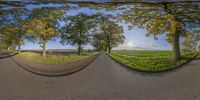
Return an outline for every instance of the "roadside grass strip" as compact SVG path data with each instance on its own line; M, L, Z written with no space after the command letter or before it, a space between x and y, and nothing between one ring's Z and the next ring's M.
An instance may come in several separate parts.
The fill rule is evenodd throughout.
M25 53L21 53L17 55L16 56L16 57L32 61L37 63L48 64L65 64L73 61L77 61L82 59L87 58L91 56L99 54L97 53L99 52L87 53L85 54L80 56L76 55L73 54L73 55L62 56L58 55L60 56L56 55L48 55L44 57L43 57L39 54L34 53L30 52L23 52Z
M135 51L130 51L126 52L122 51L123 52L118 51L114 51L108 56L110 56L114 59L123 64L129 67L140 71L151 72L157 72L169 70L180 66L181 65L187 62L193 58L198 54L196 53L190 53L182 55L182 56L181 60L176 62L172 59L171 54L171 52L167 51L136 51L136 53L133 52ZM154 55L155 53L155 57Z

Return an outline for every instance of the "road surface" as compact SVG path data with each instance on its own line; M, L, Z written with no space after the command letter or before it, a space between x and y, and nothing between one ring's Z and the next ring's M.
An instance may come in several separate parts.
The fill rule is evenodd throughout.
M22 68L16 64L9 58L0 59L0 100L200 100L200 60L196 59L188 64L182 67L169 72L157 73L143 73L128 69L122 66L111 59L105 54L103 53L99 56L98 56L94 62L84 69L76 73L69 75L57 77L47 77L34 74L27 71Z

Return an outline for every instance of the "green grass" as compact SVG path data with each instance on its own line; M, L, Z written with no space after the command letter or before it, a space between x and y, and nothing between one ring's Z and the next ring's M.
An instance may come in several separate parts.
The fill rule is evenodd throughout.
M43 57L39 54L28 52L23 52L25 53L21 53L17 55L16 56L16 57L29 60L37 63L48 64L64 64L74 61L80 60L91 56L94 55L98 54L98 52L89 53L85 53L85 54L81 56L75 55L62 56L52 55L48 55L44 57Z
M158 51L160 50L152 51L141 51L128 50L124 51L112 51L111 55L110 53L109 55L113 58L121 63L126 65L131 68L142 71L151 72L156 72L163 71L175 68L187 62L191 59L197 55L197 53L191 53L182 55L182 57L180 61L176 62L172 59L172 52L170 51Z
M118 53L129 56L142 57L153 57L168 56L172 54L172 52L171 51L167 51L155 50L140 50L142 51L136 50L121 50L117 51L118 50L114 51L114 53Z

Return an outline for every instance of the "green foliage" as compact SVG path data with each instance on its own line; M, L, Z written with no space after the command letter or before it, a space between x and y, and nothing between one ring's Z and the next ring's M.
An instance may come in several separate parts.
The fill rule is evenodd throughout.
M82 13L79 14L74 16L66 16L64 19L64 20L67 24L63 27L61 29L61 36L60 34L61 41L60 41L64 46L64 44L68 44L78 46L78 55L82 54L83 48L82 46L88 44L90 40L90 31L91 29L94 25L92 17L94 17L89 15Z
M107 44L105 40L104 39L103 35L101 34L95 34L97 33L93 34L92 39L91 45L95 48L96 51L101 51L102 50L106 51L107 49ZM95 29L95 31L96 31L96 30Z
M2 20L3 20L3 25L1 27L1 37L2 39L0 41L5 44L3 44L2 48L8 48L15 49L16 46L18 46L19 51L22 44L23 46L24 42L25 36L26 35L24 31L23 24L24 19L21 17L26 15L26 11L23 10L19 8L12 8L11 10L7 11L5 15ZM13 17L12 20L7 20L9 19L4 17L7 15L9 15Z
M178 67L180 65L186 62L191 59L198 54L196 53L191 53L182 55L182 56L181 60L177 62L172 59L171 56L172 52L170 51L113 51L110 55L111 57L124 64L131 68L142 71L153 72L163 71Z
M200 30L192 30L192 31L187 33L186 37L185 37L183 42L182 45L182 50L185 52L190 52L198 50L197 49L198 44L200 41Z
M56 26L58 23L58 19L64 15L64 10L74 9L78 9L82 7L86 7L97 10L118 11L119 18L126 23L130 23L130 29L136 26L147 30L148 32L147 36L153 36L156 40L161 34L166 33L167 39L169 43L173 45L174 51L179 51L179 40L179 36L185 36L187 32L189 35L185 40L183 44L184 49L190 49L194 50L196 46L199 39L199 31L193 29L194 26L199 27L200 20L199 13L199 2L195 3L163 3L159 2L134 3L118 3L113 3L78 3L78 7L71 7L71 6L55 8L51 7L44 7L32 10L30 12L24 7L11 7L11 9L5 10L1 9L5 6L0 6L0 26L1 30L8 31L4 33L0 33L0 39L1 43L0 48L11 48L15 49L16 45L20 46L23 45L25 36L26 36L25 31L31 39L40 44L45 51L47 41L52 39L58 35L57 27ZM67 22L66 26L62 28L61 37L62 38L61 43L66 44L77 45L81 53L83 47L81 46L88 44L89 42L98 50L102 50L109 49L109 51L123 42L124 38L123 34L123 29L118 23L114 17L101 14L93 15L88 15L80 14L76 16L69 16L63 19ZM15 5L22 5L24 6L30 3L23 2L19 2ZM29 16L25 23L21 16ZM13 17L12 21L9 21L8 15ZM14 24L11 28L7 29L11 23ZM5 5L13 5L15 4L10 2ZM94 34L89 34L92 29ZM175 52L176 55L180 52ZM92 42L90 39L92 35ZM126 10L126 11L121 13L120 12ZM16 36L12 35L16 33ZM194 31L188 32L190 30ZM175 45L176 42L178 45ZM174 34L178 34L177 36Z
M43 56L45 56L46 47L46 43L47 41L52 39L56 37L58 34L57 28L55 27L57 23L57 20L64 14L63 11L62 11L58 9L46 8L42 8L40 9L34 9L31 13L30 18L24 22L24 27L29 37L34 41L40 44L43 49Z
M130 9L124 12L123 14L119 15L119 18L126 22L126 23L130 23L130 29L131 29L135 26L145 29L148 31L147 36L152 36L156 39L162 34L166 33L167 39L167 40L173 47L173 56L175 60L179 60L180 58L179 38L181 35L184 36L186 31L186 27L190 26L198 26L200 21L199 18L199 11L197 11L197 9L199 10L198 3L190 4L191 3L185 4L178 4L152 3L139 3L141 4L136 4ZM192 16L190 15L192 12Z
M134 27L135 26L146 29L150 33L146 34L152 36L156 37L166 32L170 34L174 34L177 30L188 27L187 25L190 24L192 27L192 23L194 25L199 25L199 11L196 10L200 8L198 6L199 4L198 3L194 4L186 3L188 4L183 4L179 3L175 4L154 3L140 3L138 4L134 4L131 9L127 10L121 14L120 13L119 18L126 22L126 23L130 23L130 29ZM186 33L182 32L181 34L183 35ZM192 16L189 14L193 13L193 15ZM173 37L168 37L169 39ZM183 31L185 30L180 30Z
M46 18L38 18L36 19L32 19L25 22L24 25L27 32L32 38L32 39L41 44L45 41L47 40L51 40L53 38L57 35L57 31L53 28L55 27L50 26L49 23Z
M198 44L197 48L197 52L200 52L200 46Z
M18 34L19 29L15 26L12 24L10 24L5 27L1 28L2 35L1 42L2 45L0 46L3 48L14 50L16 46L17 45L19 40L18 39L16 34Z
M55 26L57 24L57 20L64 14L63 11L60 10L55 8L37 8L39 9L34 9L29 16L29 19L24 22L24 26L27 32L31 38L37 42L42 44L44 41L49 40L50 40L55 37L58 33Z
M118 46L118 45L123 43L125 38L123 34L124 31L122 26L119 26L117 22L113 20L114 18L114 17L110 15L105 15L99 14L97 15L101 18L97 19L98 21L97 28L96 26L93 32L94 36L93 34L93 46L97 49L101 49L105 50L106 48L108 51L108 53L110 53L111 49Z

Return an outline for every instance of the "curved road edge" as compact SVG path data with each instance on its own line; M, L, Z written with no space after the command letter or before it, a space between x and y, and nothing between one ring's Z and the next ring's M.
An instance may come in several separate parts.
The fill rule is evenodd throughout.
M13 53L9 54L5 53L7 54L3 54L3 56L0 56L0 59L3 59L9 57L15 56L15 55L19 53Z
M30 66L30 63L34 64L32 63L34 62L28 62L29 64L22 62L22 60L20 60L14 57L10 57L12 61L16 63L17 65L26 70L32 73L43 76L53 77L60 76L69 75L77 72L82 70L92 63L100 54L96 54L98 55L94 55L90 57L80 60L68 63L69 64L39 64L33 63L36 65L43 66L47 67L50 66L52 67L48 69L47 70L43 69L39 69L38 67L38 69L32 66ZM52 70L51 68L55 67L53 68L58 68L59 65L60 68L58 69L54 69ZM78 66L73 66L76 65Z

